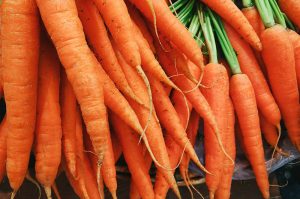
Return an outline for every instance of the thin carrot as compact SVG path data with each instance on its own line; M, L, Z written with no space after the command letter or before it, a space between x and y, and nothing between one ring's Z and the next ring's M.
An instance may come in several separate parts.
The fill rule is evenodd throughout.
M40 56L38 76L38 84L37 113L36 118L35 141L35 170L37 179L45 189L51 191L51 187L55 180L61 160L61 143L62 133L59 98L60 74L60 63L54 47L48 39L44 37L42 37L40 52Z
M230 82L230 96L231 96L241 129L241 137L245 147L245 152L249 160L256 178L257 183L260 190L264 198L269 198L269 189L268 174L266 168L262 143L261 133L259 123L259 119L257 107L254 90L248 77L244 74L236 74L231 77Z
M258 36L246 18L236 5L235 5L233 1L229 0L203 0L202 2L204 3L217 13L220 16L236 30L250 45L256 49L256 50L261 51L262 47L262 45Z
M5 116L4 118L0 124L0 182L2 182L2 180L6 172L6 162L7 154L6 150L7 146L6 147L7 137L7 121Z
M87 0L76 0L76 3L78 11L79 17L81 20L85 34L89 43L94 51L100 63L102 64L103 68L108 75L114 82L120 91L126 95L139 102L139 101L134 94L128 83L122 70L118 63L110 41L108 35L107 30L97 8L91 0L85 1Z
M26 1L20 0L14 1L2 1L2 12L1 26L2 50L3 78L3 86L6 103L7 117L7 167L7 174L9 179L10 185L14 192L18 190L22 183L27 172L29 159L34 136L35 121L36 113L37 83L37 76L38 62L40 25L39 23L38 10L35 1L31 0Z
M65 71L62 68L61 73L61 81L60 96L61 114L62 136L62 151L64 155L66 161L66 165L68 169L68 170L73 177L76 178L77 174L76 161L76 141L75 143L76 137L75 133L76 127L76 108L77 104L75 95L74 94L73 90L67 78Z
M265 29L265 27L262 21L258 11L257 11L256 7L252 6L251 7L247 7L242 9L242 11L244 15L247 19L251 25L258 36L259 38L260 36L260 35Z
M118 161L122 154L122 148L118 139L116 135L113 130L114 129L110 129L111 133L111 140L113 151L115 163Z
M146 18L152 22L157 22L153 25L157 25L158 30L162 33L183 53L193 62L199 67L202 68L204 67L203 62L203 57L200 49L197 43L186 29L180 22L172 13L165 2L161 0L152 0L151 2L153 6L153 11L147 2L136 0L130 0L130 2L134 4L141 12ZM153 14L154 11L155 17Z
M248 76L254 89L255 93L256 100L258 108L267 120L274 125L279 127L280 125L281 116L280 111L278 107L267 83L257 61L253 52L249 45L235 32L233 28L226 23L224 23L225 30L232 45L237 54L237 56L242 72Z
M300 27L300 3L298 1L294 0L279 0L278 2L280 6L280 7L285 14L299 27Z
M227 124L226 129L224 133L224 138L225 148L228 152L232 159L235 159L236 155L235 136L234 128L235 126L235 121L234 108L232 102L230 98L228 98L226 107L227 109ZM230 198L231 186L232 178L234 170L234 167L228 159L224 158L223 163L223 168L222 173L221 182L216 192L215 197L217 199L228 199Z
M288 31L289 35L288 35L291 42L294 48L295 62L296 72L298 87L298 91L300 91L300 38L299 34L298 34L294 31L292 30L290 30Z
M102 163L107 146L106 143L107 135L109 131L106 108L104 104L103 81L99 76L99 72L97 69L101 66L87 45L81 23L77 11L75 1L69 0L64 1L56 0L36 0L44 24L57 50L60 60L64 67L69 81L70 81L76 97L79 103L89 136L90 136L99 161L99 166Z
M141 59L138 46L134 37L134 34L132 30L132 25L131 21L126 5L123 0L93 0L98 8L102 16L116 43L118 43L122 54L127 63L134 67L141 65Z
M124 157L126 161L131 174L132 179L137 187L142 198L154 198L154 194L152 185L150 177L147 170L144 158L142 154L142 150L141 145L138 145L139 139L137 135L115 114L111 113L110 116L111 121L116 134L122 146Z
M283 117L283 119L287 128L289 137L294 145L300 150L300 117L299 94L297 84L294 50L293 46L289 39L287 31L280 25L276 25L271 28L266 29L262 34L261 38L264 48L262 52L262 55L266 65L269 79L273 93L274 97L277 102ZM277 48L272 47L275 45Z

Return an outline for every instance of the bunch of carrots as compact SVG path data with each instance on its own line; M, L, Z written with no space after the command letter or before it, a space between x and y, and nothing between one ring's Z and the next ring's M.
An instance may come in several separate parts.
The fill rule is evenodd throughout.
M53 191L57 198L62 198L55 184L56 177L64 171L76 194L83 199L105 199L105 186L113 198L117 198L116 162L123 155L131 175L130 198L165 198L171 188L178 198L182 198L173 174L178 167L183 179L189 189L194 188L189 177L188 167L190 160L204 172L210 198L229 199L236 152L236 137L251 165L263 198L270 199L268 174L265 162L262 136L274 150L273 155L290 155L279 146L282 121L294 146L300 151L300 106L299 102L300 80L300 37L296 30L300 25L300 2L292 0L243 0L241 9L230 0L36 0L3 0L0 9L0 57L0 97L5 99L6 114L0 125L0 181L6 175L13 190L11 198L15 197L25 178L34 181L28 173L28 164L31 153L35 158L35 178L43 188L48 199L52 198ZM199 129L203 124L205 162L201 163L194 149ZM155 182L151 182L149 171L153 164L157 168Z

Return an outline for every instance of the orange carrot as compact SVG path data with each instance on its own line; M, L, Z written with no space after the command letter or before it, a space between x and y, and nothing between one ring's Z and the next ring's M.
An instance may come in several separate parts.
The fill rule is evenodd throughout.
M85 34L100 63L102 64L103 68L108 75L114 82L120 91L127 95L133 99L139 102L129 85L121 68L119 65L109 39L107 31L103 21L97 8L91 0L76 0L77 7L79 16L81 20Z
M97 70L100 66L96 58L87 45L81 23L77 11L75 1L69 0L62 1L58 0L36 0L44 24L57 50L61 62L65 68L68 79L70 82L80 106L87 129L87 131L91 139L100 164L102 163L107 146L106 142L109 131L106 108L104 104L103 85L103 80L99 77L99 73Z
M116 43L118 43L122 54L127 63L134 67L141 65L141 58L139 53L139 49L134 37L134 34L132 30L132 25L131 21L126 5L123 0L93 0L98 8L102 16Z
M235 135L234 129L235 125L235 119L234 110L232 102L230 98L228 98L226 107L227 109L227 124L226 129L224 132L224 138L225 148L228 152L229 154L232 158L234 160L236 156ZM229 199L230 197L231 186L232 176L234 171L234 167L229 160L225 158L223 161L223 168L222 173L221 182L216 192L215 197L217 199Z
M137 135L121 120L113 112L110 116L111 121L116 134L122 146L124 157L127 163L132 179L137 187L142 198L154 198L154 195L150 177L147 170L144 158L142 154L142 150L141 145L138 145L139 139Z
M280 125L281 116L280 111L271 92L257 61L253 52L249 45L235 32L233 28L226 23L224 23L225 30L232 45L237 54L237 56L242 72L248 76L254 89L255 93L256 100L258 108L267 120L274 125L279 127Z
M42 37L40 52L40 56L38 76L38 86L37 110L35 136L35 167L36 177L39 182L44 186L45 190L51 190L51 187L55 180L61 160L61 144L62 132L60 112L59 97L60 75L60 63L54 47L48 39Z
M285 14L299 27L300 27L300 3L298 1L294 0L278 0L280 7Z
M1 62L0 67L0 100L3 96L3 65ZM0 57L2 61L2 43L1 34L0 35ZM0 23L1 25L2 11L2 5L4 4L1 4L0 7ZM2 24L0 27L0 32L1 32L1 28Z
M265 29L265 27L262 21L259 13L256 8L257 7L252 6L252 7L243 8L242 11L244 15L247 19L248 21L251 25L258 36L259 38L261 34Z
M2 182L2 180L5 174L6 170L6 162L7 154L6 150L7 146L6 147L7 125L7 121L5 116L4 118L0 124L0 182Z
M237 115L241 130L241 136L245 149L245 153L246 153L252 167L254 173L256 177L256 181L261 192L264 198L267 199L269 198L269 186L268 175L265 163L264 154L262 143L261 133L259 123L259 119L257 107L254 90L248 77L244 74L236 74L231 77L230 82L230 96L232 99L234 106Z
M36 113L37 83L37 76L38 62L40 25L39 23L38 10L34 0L22 1L24 0L18 0L14 1L2 1L2 11L3 15L1 20L2 50L3 78L3 86L6 103L7 117L7 173L11 188L16 192L21 185L27 172L29 159L34 136L35 121Z
M150 5L144 1L136 0L128 0L136 6L147 19L154 23L155 22L154 26L157 26L158 30L163 34L183 53L193 62L199 67L202 68L204 67L203 62L203 58L201 50L198 46L197 42L196 42L188 31L183 25L172 13L165 2L161 0L151 0L152 5L153 9L152 10Z
M176 195L180 197L179 191L175 180L170 169L170 161L169 163L167 152L162 133L162 131L154 113L150 115L150 121L149 118L149 110L148 110L129 100L131 105L136 112L142 126L148 125L145 135L147 136L149 142L150 148L151 148L155 158L157 161L154 160L158 170L163 173L168 182L173 189ZM137 96L144 102L150 103L148 98L147 100L147 95L146 86L138 75L136 71L133 70L130 66L126 64L124 60L122 62L122 56L119 56L119 61L128 80L130 85L136 93Z
M114 133L113 129L109 129L111 130L111 140L113 151L115 163L118 161L122 154L122 148L118 139L117 138L116 134Z
M295 60L296 72L298 87L299 92L300 90L300 37L295 31L291 30L288 31L289 34L289 38L294 48Z
M71 175L72 175L75 179L77 175L76 166L76 139L75 135L76 125L76 98L74 94L73 90L66 76L66 74L64 70L62 68L61 73L61 86L60 97L61 113L62 135L62 149L66 162L66 166Z
M260 51L262 50L262 45L258 36L249 22L238 7L235 5L233 1L229 0L203 0L202 2L204 3L213 10L220 16L229 24L253 47L257 50Z
M279 107L284 121L287 128L289 137L298 150L300 150L300 115L299 94L297 86L297 80L296 75L295 62L294 49L292 44L289 40L287 31L280 25L276 25L272 27L267 29L262 33L261 38L263 44L263 48L262 55L266 65L269 79L274 96L277 103Z
M228 105L227 101L229 97L229 82L227 72L224 66L219 64L211 63L205 66L203 81L202 80L203 84L209 86L209 89L205 88L201 90L204 96L207 100L216 118L219 129L220 129L222 142L223 142L225 147L224 131L226 132L228 118L226 117L228 109L225 105ZM209 192L210 198L214 198L214 195L219 186L221 178L222 172L222 168L223 154L218 144L218 141L208 123L204 120L204 138L205 160L205 165L207 168L214 175L206 175L206 184L208 188Z

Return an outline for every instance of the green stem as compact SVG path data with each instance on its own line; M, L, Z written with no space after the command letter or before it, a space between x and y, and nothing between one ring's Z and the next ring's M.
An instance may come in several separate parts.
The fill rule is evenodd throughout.
M252 1L253 0L242 0L243 6L244 8L253 7L254 5Z
M276 1L277 0L269 0L274 16L276 22L286 28L287 27L285 21L285 19Z
M208 8L207 9L208 13L212 22L216 34L222 49L222 50L229 65L233 75L242 73L240 68L238 60L235 52L233 48L225 31L224 26L220 18L215 14Z
M294 25L289 19L285 13L282 13L282 14L284 18L288 28L294 31L296 31L296 27Z
M176 1L176 2L171 4L169 7L170 9L173 13L177 11L183 7L187 2L186 0L180 0Z
M275 24L274 18L272 12L272 11L268 3L268 0L255 0L255 3L257 8L259 12L263 22L265 26L266 27L268 28L274 26Z
M193 14L194 4L195 4L195 0L190 0L188 4L179 12L177 17L184 25L188 25L187 24L191 19L191 15Z

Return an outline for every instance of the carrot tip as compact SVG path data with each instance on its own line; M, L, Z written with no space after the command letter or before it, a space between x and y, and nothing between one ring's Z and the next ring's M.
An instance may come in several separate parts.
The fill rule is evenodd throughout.
M46 195L47 199L52 199L51 188L52 187L45 186L44 188Z
M14 199L16 194L16 191L13 191L11 194L11 195L10 199Z
M113 199L117 199L117 195L115 190L114 192L111 192L112 197Z
M209 197L210 199L214 199L214 197L215 193L213 192L209 192Z

